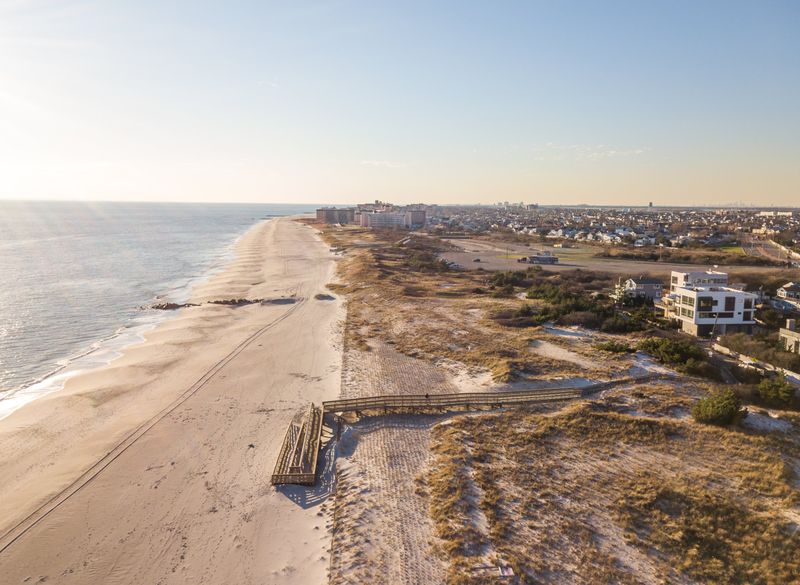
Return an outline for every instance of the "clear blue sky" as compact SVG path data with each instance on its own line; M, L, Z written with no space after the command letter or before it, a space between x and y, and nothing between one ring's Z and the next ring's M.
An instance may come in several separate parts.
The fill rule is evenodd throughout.
M452 203L507 200L548 203L697 204L740 202L800 206L800 2L736 1L349 2L56 1L0 0L0 198L145 199L189 201L347 202L374 199Z

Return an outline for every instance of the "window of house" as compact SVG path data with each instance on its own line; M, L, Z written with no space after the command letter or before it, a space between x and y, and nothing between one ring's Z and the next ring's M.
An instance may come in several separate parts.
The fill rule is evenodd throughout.
M752 312L750 311L745 311L743 316L743 320L745 321L749 321L753 320L752 317Z
M746 298L744 301L744 308L747 309L752 309L753 305L753 300L750 298Z
M732 296L726 296L725 299L725 311L734 311L735 307L736 298Z

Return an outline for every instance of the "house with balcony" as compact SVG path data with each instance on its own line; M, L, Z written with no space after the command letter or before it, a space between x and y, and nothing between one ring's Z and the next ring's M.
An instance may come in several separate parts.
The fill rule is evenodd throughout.
M708 337L738 332L752 333L755 322L755 307L757 300L757 295L727 285L727 274L719 272L704 272L684 273L673 271L671 275L671 283L670 292L655 305L663 311L665 317L679 322L682 330L686 333L700 337Z

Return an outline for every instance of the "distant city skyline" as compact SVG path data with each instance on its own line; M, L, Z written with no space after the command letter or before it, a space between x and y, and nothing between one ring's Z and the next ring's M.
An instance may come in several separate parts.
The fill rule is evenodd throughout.
M192 2L0 0L0 199L111 200L341 204L378 199L399 203L490 204L503 200L548 205L717 205L800 206L800 4L794 1L562 2L450 3L329 1L294 3L233 1L205 7Z

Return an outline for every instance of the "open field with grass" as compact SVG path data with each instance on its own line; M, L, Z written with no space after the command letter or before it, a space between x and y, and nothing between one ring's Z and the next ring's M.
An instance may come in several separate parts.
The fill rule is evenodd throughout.
M478 239L454 239L447 242L459 249L441 253L442 258L458 264L468 270L514 270L519 268L518 257L530 255L537 250L552 251L559 259L559 264L546 268L558 271L577 269L603 271L628 276L649 275L666 278L671 270L704 269L716 264L718 269L730 272L734 279L740 271L754 271L761 274L781 270L780 267L746 265L759 260L739 259L741 249L711 253L703 255L695 254L694 260L688 257L671 261L667 254L661 258L625 258L621 251L629 251L633 254L646 254L640 250L647 250L647 254L652 254L653 248L635 249L580 245L566 248L553 248L552 242L533 243L528 246L516 243L496 242ZM597 254L607 250L611 256L602 257ZM726 260L735 260L736 264L726 264ZM474 262L475 258L480 258L480 262Z

